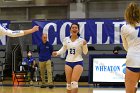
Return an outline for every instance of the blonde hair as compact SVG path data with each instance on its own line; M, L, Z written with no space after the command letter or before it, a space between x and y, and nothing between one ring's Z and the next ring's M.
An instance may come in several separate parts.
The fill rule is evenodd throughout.
M131 2L127 7L125 11L124 17L125 17L126 22L133 26L137 26L135 25L140 22L140 8L135 2Z

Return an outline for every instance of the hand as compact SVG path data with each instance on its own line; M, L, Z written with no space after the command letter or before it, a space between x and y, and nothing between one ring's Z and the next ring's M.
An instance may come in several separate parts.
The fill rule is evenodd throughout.
M35 26L32 28L33 32L39 31L39 26Z
M57 52L55 51L51 54L55 57L57 56Z
M85 39L83 42L83 45L86 45L87 43Z

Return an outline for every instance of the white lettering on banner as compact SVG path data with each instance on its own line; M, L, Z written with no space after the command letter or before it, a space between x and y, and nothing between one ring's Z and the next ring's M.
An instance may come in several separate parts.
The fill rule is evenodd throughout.
M80 29L80 36L83 38L85 38L85 26L86 22L78 22Z
M2 25L5 29L8 24L9 23L7 23L2 23Z
M103 22L95 22L95 23L97 26L97 44L102 44L102 30L103 32L102 27L103 29L102 25L105 23Z
M60 41L63 42L63 40L66 36L65 37L66 33L66 26L69 25L69 26L73 23L69 22L66 22L61 26L60 31Z
M92 44L92 37L90 35L89 42L88 40L87 44Z
M48 34L49 28L51 26L52 26L54 27L54 31L57 32L57 24L53 23L49 23L45 25L43 29L43 33L46 34ZM57 44L57 39L56 37L53 43L53 44ZM48 40L49 42L49 39Z
M109 36L103 35L103 30L104 32L103 25L106 23L102 22L103 21L92 23L96 25L96 28L94 29L95 28L91 29L95 31L92 31L92 33L97 33L96 39L94 35L95 34L87 34L87 35L85 34L90 32L86 30L86 25L88 25L86 21L83 22L76 22L79 24L80 30L80 36L83 38L87 37L88 35L89 37L85 39L88 39L87 42L89 44L94 44L92 43L101 44L110 44L111 39L112 39L112 42L111 43L118 44L122 43L120 42L121 38L120 33L120 29L121 25L126 24L126 22L125 21L117 22L111 22L113 23L108 25L114 26L113 29L114 27L113 33L114 31L114 35L113 37ZM48 34L49 28L51 25L54 29L54 32L56 32L61 36L58 36L52 37L52 40L54 40L52 44L54 45L58 44L59 41L59 39L62 44L64 38L66 37L66 33L70 33L68 32L66 32L66 30L67 26L71 26L72 22L71 21L69 22L64 22L59 29L57 26L57 23L53 23L51 22L46 24L43 29L43 33L44 33ZM93 40L94 38L94 42ZM103 40L104 38L104 42ZM88 32L85 32L86 31Z
M52 45L56 45L57 43L57 37L55 37L55 39Z
M124 24L126 24L126 22L113 22L114 26L114 44L116 44L120 43L121 36L120 31L121 30L120 26Z

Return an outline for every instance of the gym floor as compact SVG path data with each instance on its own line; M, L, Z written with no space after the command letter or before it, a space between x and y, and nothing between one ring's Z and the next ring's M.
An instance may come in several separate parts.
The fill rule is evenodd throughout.
M1 86L0 89L0 93L66 93L66 91L65 87L55 87L52 89L47 88L33 87L24 87L10 86ZM125 93L125 89L123 88L99 88L85 87L79 87L79 92L77 93ZM140 90L137 91L140 92Z
M33 86L29 86L28 82L26 85L22 83L23 84L15 85L13 87L12 83L10 84L8 84L9 82L6 84L4 81L3 83L5 84L1 84L0 89L0 93L66 93L65 82L55 82L54 85L55 87L52 89L47 88L49 87L44 88L40 88L40 83L41 85L40 81L38 84L38 82L34 82L34 85ZM79 92L77 93L125 93L125 89L123 85L122 87L120 86L116 87L110 86L95 86L91 84L90 85L86 82L80 82L79 85ZM138 89L138 92L140 92L140 89Z

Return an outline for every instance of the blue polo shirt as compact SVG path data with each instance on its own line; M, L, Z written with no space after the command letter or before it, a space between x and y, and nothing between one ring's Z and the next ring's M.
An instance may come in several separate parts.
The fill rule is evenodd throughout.
M53 47L48 41L44 44L42 41L38 46L38 48L39 60L41 62L51 60L51 56L53 51Z

